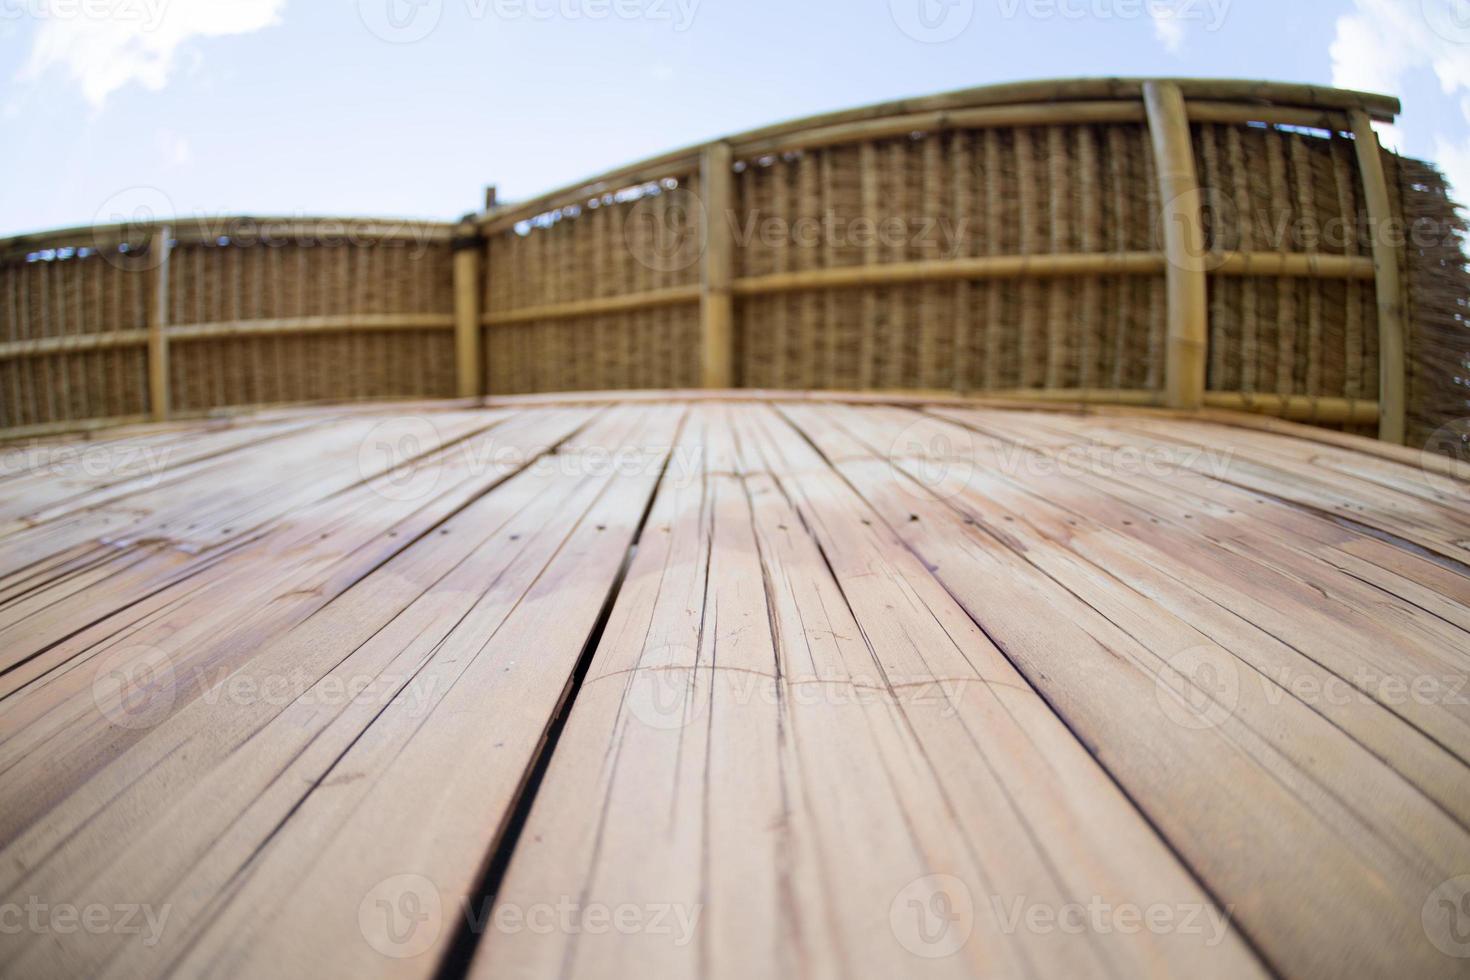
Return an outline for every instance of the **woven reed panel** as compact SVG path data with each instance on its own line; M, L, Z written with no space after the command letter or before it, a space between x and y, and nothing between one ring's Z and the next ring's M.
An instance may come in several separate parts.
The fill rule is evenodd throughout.
M146 350L143 346L0 360L0 429L77 420L134 416L147 412L147 383Z
M1431 164L1419 160L1386 156L1391 191L1397 198L1395 204L1407 222L1405 254L1409 300L1406 344L1407 378L1407 443L1455 455L1462 460L1470 458L1470 322L1470 277L1463 248L1466 225L1449 193L1443 175Z
M19 256L0 264L0 343L141 330L147 323L145 256L78 248ZM146 411L147 381L143 348L123 348L67 353L55 353L0 360L0 428L85 419L135 415Z
M490 237L486 244L487 269L482 308L492 314L569 302L608 298L699 284L705 220L697 174L690 173L577 201ZM679 307L626 314L538 321L489 327L485 342L491 393L685 386L697 384L700 344L697 303Z
M309 316L453 313L451 250L446 243L388 240L330 244L180 245L170 259L170 321L174 324L200 324ZM453 332L446 330L361 331L177 341L171 345L171 384L175 409L183 412L241 405L389 397L446 397L454 395Z
M991 256L1157 250L1157 188L1145 130L1141 125L1079 125L950 131L782 154L737 162L735 230L738 277L815 269ZM737 306L737 348L741 384L763 387L1006 389L1088 387L1160 387L1165 323L1163 277L1090 277L937 283L749 298Z
M1371 281L1315 280L1294 278L1228 277L1211 276L1208 281L1210 340L1207 380L1211 390L1376 400L1378 396L1378 333L1375 287Z
M224 245L182 244L175 247L170 259L170 324L195 324L257 319L350 314L453 313L453 286L449 244L392 240L362 240L347 244L318 244L294 240L289 244Z
M347 401L366 398L419 397L453 397L455 372L453 336L449 331L397 331L393 332L339 332L195 341L173 344L170 361L173 404L178 412L203 411L219 407L310 401Z
M507 394L558 391L697 387L700 379L701 340L698 304L561 320L500 325L487 329L485 351L489 392Z
M1371 257L1372 247L1353 142L1339 133L1272 126L1196 125L1192 127L1208 246L1213 250ZM1210 390L1377 399L1378 356L1376 302L1373 283L1259 278L1210 278L1210 337L1207 385Z

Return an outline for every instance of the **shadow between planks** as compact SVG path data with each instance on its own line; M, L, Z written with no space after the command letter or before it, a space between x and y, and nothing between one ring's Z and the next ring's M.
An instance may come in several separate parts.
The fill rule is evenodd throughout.
M307 409L0 448L0 976L622 977L627 976L1464 976L1470 960L1470 480L1450 463L1424 465L1344 435L1155 412L1028 411L959 402L669 397Z

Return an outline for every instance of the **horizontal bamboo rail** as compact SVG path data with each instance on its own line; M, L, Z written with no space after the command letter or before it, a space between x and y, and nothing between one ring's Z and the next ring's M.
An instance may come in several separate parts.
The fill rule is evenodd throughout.
M799 291L960 280L1017 279L1111 275L1162 275L1169 266L1164 253L1082 253L1000 256L845 267L737 278L730 285L730 291L738 297ZM1373 260L1362 257L1309 254L1223 252L1206 255L1200 262L1215 275L1242 277L1250 276L1371 281L1375 277ZM696 285L534 307L482 316L481 321L485 326L501 326L549 320L571 319L697 303L704 293Z
M994 106L908 114L895 117L844 123L809 131L786 133L761 140L734 142L742 156L756 157L793 149L811 149L851 142L902 136L917 132L941 132L955 129L1142 122L1144 117L1142 106L1124 102L1066 102L1054 104Z
M578 301L527 308L507 313L490 313L482 316L482 323L488 326L499 326L544 320L565 319L658 308L668 306L700 302L702 291L697 285L620 296Z
M167 325L163 330L170 341L210 340L233 337L294 335L310 333L445 330L455 325L452 315L424 314L363 314L250 320L213 323ZM148 345L150 333L147 329L108 333L41 338L0 344L0 360L63 353Z
M270 247L302 239L337 239L419 243L449 242L454 225L413 219L236 215L77 226L0 238L0 258L65 247L114 247L127 242L146 242L159 228L168 228L172 242L181 245L218 245L221 239Z
M77 419L0 416L0 431L51 432L105 418L168 417L239 404L610 386L602 362L620 365L611 383L663 388L791 385L970 391L1019 401L1221 408L1350 427L1378 424L1385 439L1404 438L1405 257L1359 226L1360 204L1377 228L1400 217L1370 124L1396 116L1398 100L1366 93L1251 81L1117 78L1038 82L970 89L793 120L658 155L517 203L490 205L459 224L374 218L208 217L40 232L0 240L0 322L0 381L26 378L26 398L76 401L98 377L117 390ZM834 239L826 224L807 247L785 238L800 223L896 218L949 220L945 252L902 238ZM1343 215L1347 245L1271 237L1270 220ZM1314 199L1309 174L1335 173L1339 200ZM1320 359L1325 343L1346 345L1346 361L1328 366ZM398 372L397 390L384 385L382 370Z
M171 341L207 340L233 337L268 336L341 332L380 332L449 330L455 326L453 314L347 314L343 315L281 318L175 325L168 326L166 333Z
M149 340L149 331L145 329L116 331L111 333L50 337L0 343L0 360L8 360L74 352L84 352L134 346L146 346Z

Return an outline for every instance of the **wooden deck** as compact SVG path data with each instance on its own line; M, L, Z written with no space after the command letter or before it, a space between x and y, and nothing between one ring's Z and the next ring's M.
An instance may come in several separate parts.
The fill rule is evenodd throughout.
M1470 967L1470 486L1448 462L1287 423L1138 411L1023 411L980 405L670 397L304 410L0 450L0 965L5 976L778 977L1463 976Z

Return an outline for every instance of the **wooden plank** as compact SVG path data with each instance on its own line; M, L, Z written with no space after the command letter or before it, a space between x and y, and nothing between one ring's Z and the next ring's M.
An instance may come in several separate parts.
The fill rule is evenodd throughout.
M452 925L477 880L480 859L491 849L559 702L659 476L661 460L654 456L641 470L590 481L576 478L578 499L536 539L552 546L526 549L498 588L436 648L441 652L417 676L438 679L427 696L393 703L339 762L337 772L365 774L312 794L303 807L309 817L272 838L269 849L253 857L254 871L179 964L185 970L213 965L249 971L277 963L417 976L433 958L385 959L382 947L402 940L393 922L365 923L360 912L361 901L385 882L390 900L398 876L406 872L432 884ZM649 446L668 442L678 415L658 412L644 434ZM428 938L431 951L442 951L454 934L444 927ZM335 827L324 848L315 826Z
M402 483L402 470L388 472L346 494L303 510L294 522L216 565L210 555L178 575L174 563L154 568L152 582L119 577L110 590L71 610L69 629L63 602L53 618L20 621L7 637L7 656L40 653L20 665L29 686L22 697L0 701L5 737L0 740L0 765L16 786L30 785L30 793L9 801L0 816L0 840L10 840L53 800L123 751L142 751L133 744L173 713L186 709L234 666L255 655L266 639L315 615L491 487L526 468L590 417L588 411L553 412L531 416L467 443L418 472L433 478L433 485ZM136 656L167 657L169 681L146 725L114 724L92 695L98 669L124 668ZM60 810L49 814L45 833L68 826ZM391 577L379 603L386 610L397 600Z
M1018 895L1047 906L1084 893L1123 902L1136 893L1208 905L1078 744L1048 714L1002 658L908 554L876 530L871 514L819 459L764 412L709 408L696 416L706 454L702 480L663 491L649 525L661 532L637 558L549 776L499 900L499 911L538 907L566 894L597 904L660 897L700 908L698 947L664 936L498 933L488 936L474 974L488 976L556 970L573 975L679 974L699 957L732 976L815 961L878 975L966 975L1023 968L1083 970L1185 960L1201 972L1241 975L1255 970L1249 954L1231 937L1206 952L1188 938L1138 940L1094 935L1020 939L1007 933L1000 908ZM926 897L937 872L965 911L964 934L919 936L904 924L874 929L909 892ZM1112 837L1118 862L1074 861L1089 834ZM647 835L649 814L679 814L652 848ZM773 840L760 810L782 807L782 834ZM780 928L771 916L812 922L797 930ZM721 864L744 864L743 876L727 877ZM785 886L769 877L773 866L787 867ZM1042 866L1063 869L1061 883L1039 872ZM858 863L843 859L856 847L871 857ZM1042 841L1027 832L1032 825L1050 828ZM701 838L721 843L701 856ZM878 779L857 775L876 763Z
M1407 448L1235 414L852 393L689 392L417 404L412 410L314 408L125 430L116 437L33 444L0 460L0 692L0 903L167 908L156 943L120 930L26 929L7 937L5 974L129 977L183 973L645 976L1273 975L1454 976L1454 883L1470 862L1470 536L1464 467L1423 465ZM1129 910L1164 912L1178 928L1121 928ZM65 468L91 450L113 461L99 470Z
M468 505L449 506L416 535L384 565L359 580L309 620L258 639L238 666L195 660L224 696L194 699L158 723L100 780L88 781L42 824L35 824L11 846L11 853L50 854L58 832L72 841L57 861L5 865L51 895L83 887L97 895L113 888L157 895L193 864L194 887L223 886L354 741L366 753L375 739L357 740L364 727L391 705L390 717L413 724L414 712L430 712L451 689L460 690L469 657L455 657L442 637L453 629L472 653L513 608L551 612L557 607L524 592L535 583L549 556L560 553L565 563L587 558L585 550L568 546L566 536L575 524L598 543L617 540L608 522L575 521L616 472L604 467L600 478L590 480L576 467L525 470L488 495L481 480L503 472L498 466L480 475ZM135 805L144 801L152 813L175 813L181 823L148 824L149 831L171 841L169 859L161 863L145 843L123 855L113 853L118 826L137 826ZM81 940L59 951L34 945L28 953L52 962L95 962L116 949L113 940ZM627 434L640 417L620 412L594 440ZM131 949L137 956L178 956L183 943L164 950ZM361 677L377 684L359 697L351 682ZM334 682L355 693L350 697L325 693ZM196 864L210 848L225 857ZM172 751L183 740L194 747L185 755ZM183 679L191 664L181 660L174 671ZM118 861L120 874L96 877ZM313 767L325 767L314 777L295 779ZM249 738L252 752L234 751ZM422 658L446 650L432 665ZM285 696L272 683L285 681Z
M1379 337L1379 401L1380 405L1379 438L1390 443L1403 444L1405 437L1407 371L1405 359L1404 293L1400 267L1400 249L1393 244L1389 231L1393 216L1379 142L1368 115L1359 110L1349 112L1359 170L1363 180L1364 202L1369 222L1375 275Z
M1346 782L1369 771L1365 752L1347 769L1307 752L1313 768L1293 775L1277 748L1248 726L1246 688L1201 686L1229 671L1232 658L1217 644L1180 645L1180 640L1143 642L1135 632L1140 621L1112 619L1126 610L1091 606L1097 595L1082 596L1050 575L1038 579L1021 529L990 506L966 503L967 495L936 498L922 481L901 480L890 462L869 450L865 459L812 420L818 408L787 409L901 538L922 558L1082 739L1102 750L1110 771L1213 892L1234 908L1237 922L1282 973L1321 976L1346 968L1390 973L1411 962L1426 975L1453 976L1457 967L1427 940L1387 946L1365 932L1396 920L1402 936L1424 935L1419 915L1424 899L1470 858L1470 834L1430 806L1399 826L1397 805L1383 800L1384 811L1368 816L1323 793L1316 781L1332 771ZM1406 840L1387 844L1378 833L1387 826L1421 836L1408 852ZM1342 736L1323 731L1312 744L1321 752L1333 745ZM1360 794L1353 805L1375 806ZM973 478L983 480L989 471L979 467Z

